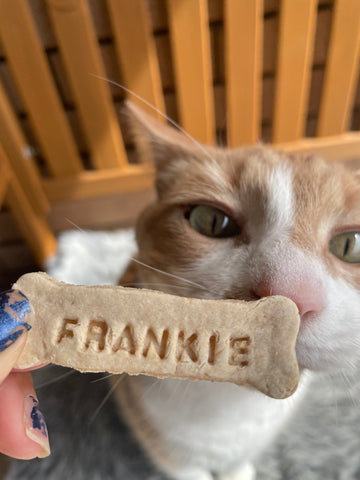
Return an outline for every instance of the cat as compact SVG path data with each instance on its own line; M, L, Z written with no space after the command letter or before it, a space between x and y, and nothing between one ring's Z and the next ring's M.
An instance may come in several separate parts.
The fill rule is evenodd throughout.
M173 294L198 298L255 300L261 297L278 294L290 297L298 307L302 320L295 350L302 373L298 390L288 400L274 400L250 388L218 383L122 376L112 378L113 403L104 408L94 424L101 437L93 441L85 427L67 427L76 416L83 419L91 415L91 401L88 393L81 394L85 380L83 375L76 374L64 405L61 384L55 386L52 393L56 406L44 414L53 423L55 412L62 411L58 421L49 427L49 432L63 430L61 439L52 441L53 454L48 459L24 463L10 470L9 479L30 478L31 473L39 478L95 478L199 480L251 480L257 475L253 463L286 425L307 393L311 393L314 372L352 369L359 363L360 352L360 172L339 162L328 162L315 156L286 154L269 149L260 144L249 148L227 149L199 144L187 135L157 121L129 102L126 110L140 158L154 163L157 198L139 217L136 228L137 262L131 263L127 276L134 285L161 290ZM95 402L104 394L104 385L93 384ZM121 444L117 433L121 430L131 432ZM71 443L71 454L63 455L66 443ZM126 467L119 467L126 455L131 458Z
M159 124L130 103L135 141L144 160L152 156L156 169L157 201L142 213L137 223L136 236L139 249L138 258L142 263L136 265L135 281L152 288L183 296L203 298L255 300L268 295L285 295L296 303L302 318L296 348L300 368L323 371L355 366L360 356L360 174L313 156L290 155L270 150L261 145L231 150L200 145L167 125ZM303 375L301 386L290 400L273 400L247 388L207 382L194 383L171 379L160 381L147 377L125 378L126 386L116 389L116 396L134 432L155 461L176 480L210 480L214 473L221 479L255 478L255 472L250 463L281 427L305 392L310 379ZM164 278L164 274L143 265L148 265L172 275L166 278L167 285L159 287ZM188 280L179 283L179 276Z

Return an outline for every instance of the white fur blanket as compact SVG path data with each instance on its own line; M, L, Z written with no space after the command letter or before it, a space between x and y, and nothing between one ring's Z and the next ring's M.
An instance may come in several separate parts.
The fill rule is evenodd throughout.
M127 265L131 256L136 250L135 238L133 230L120 230L108 232L84 231L68 231L61 234L58 239L58 251L55 257L48 262L46 270L55 279L69 283L86 285L117 284L120 277Z

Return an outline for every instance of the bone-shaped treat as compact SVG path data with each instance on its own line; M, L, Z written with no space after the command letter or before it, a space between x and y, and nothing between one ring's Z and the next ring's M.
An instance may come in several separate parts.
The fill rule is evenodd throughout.
M32 307L27 322L31 325L24 348L16 368L26 368L49 362L74 368L80 371L95 372L105 371L113 373L146 374L158 377L173 377L196 380L225 381L252 386L273 398L286 398L294 392L298 384L299 374L295 351L295 346L299 325L299 315L296 305L289 299L277 296L269 297L251 302L231 300L208 300L179 297L156 291L108 286L77 286L58 282L43 273L31 273L21 277L12 287L26 294Z

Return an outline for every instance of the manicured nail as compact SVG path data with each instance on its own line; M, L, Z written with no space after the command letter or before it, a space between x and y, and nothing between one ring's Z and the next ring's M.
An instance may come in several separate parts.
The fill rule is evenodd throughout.
M25 331L29 330L31 327L27 322L29 316L31 311L30 303L26 296L20 291L15 289L0 293L0 352L2 352L13 344L21 335Z
M25 423L26 435L32 440L41 446L43 450L38 456L40 458L46 457L50 455L50 448L47 429L45 421L42 413L39 408L39 403L35 396L31 395L25 396Z

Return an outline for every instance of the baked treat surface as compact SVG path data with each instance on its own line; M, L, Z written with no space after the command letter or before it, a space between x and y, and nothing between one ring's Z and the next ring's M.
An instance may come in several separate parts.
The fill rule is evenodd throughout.
M25 348L15 368L28 368L47 362L70 367L80 371L93 372L106 371L112 373L145 374L160 377L174 377L195 380L225 381L243 385L249 385L274 398L286 398L295 391L299 380L299 372L295 351L295 346L299 325L298 309L292 301L284 297L274 296L251 302L232 300L208 300L180 297L151 290L109 286L77 286L56 281L44 273L31 273L20 277L13 287L26 295L31 305L31 313L27 321L31 326Z

